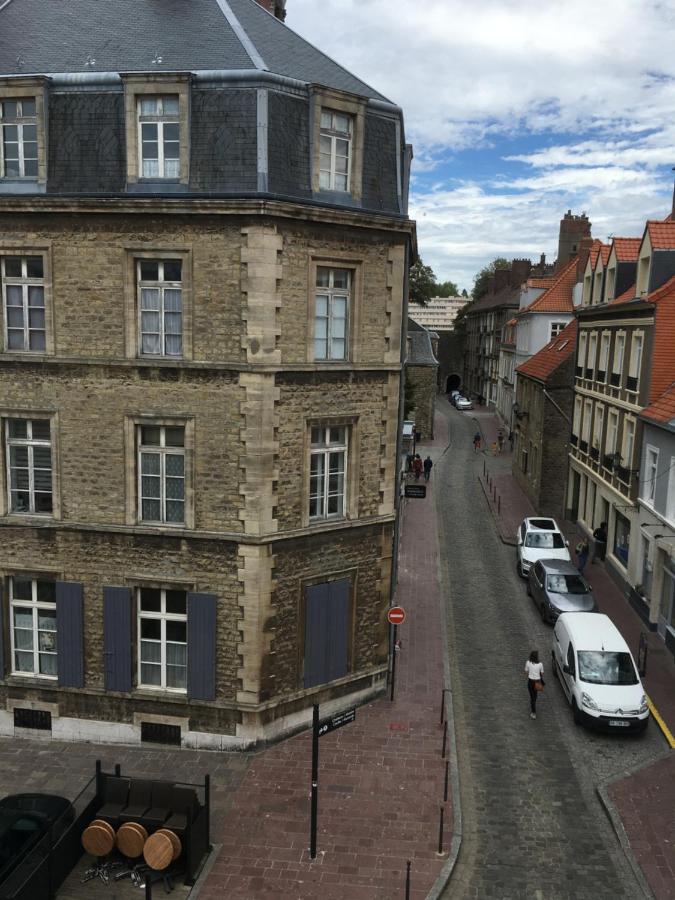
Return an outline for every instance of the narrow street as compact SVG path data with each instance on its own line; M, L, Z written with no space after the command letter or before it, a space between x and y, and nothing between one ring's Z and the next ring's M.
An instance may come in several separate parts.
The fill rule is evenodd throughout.
M561 690L550 670L551 628L541 622L515 569L515 549L501 543L477 478L483 467L483 454L474 454L471 441L477 422L471 413L458 413L441 397L436 409L449 420L449 447L434 468L441 549L440 576L442 590L447 599L450 660L461 788L463 841L456 867L445 896L455 898L539 898L549 900L645 896L624 855L594 789L603 781L660 755L665 747L657 728L650 727L644 737L628 738L591 733L575 726ZM523 669L529 651L536 647L544 664L547 686L538 703L538 718L531 721Z

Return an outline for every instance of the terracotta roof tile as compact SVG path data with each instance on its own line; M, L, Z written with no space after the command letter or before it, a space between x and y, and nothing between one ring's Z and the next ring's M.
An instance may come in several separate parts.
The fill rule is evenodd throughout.
M527 279L527 286L537 289L546 289L551 285L554 278L553 274L548 276L534 276Z
M594 239L589 252L589 258L591 263L591 267L594 269L600 250L603 245L599 239Z
M606 244L602 244L600 250L600 254L602 261L604 267L608 263L609 256L611 249L611 245Z
M577 261L575 257L567 263L544 293L534 300L531 304L520 311L519 315L536 312L573 312L572 292L576 281Z
M675 221L668 221L664 222L649 220L646 226L650 238L652 249L675 249Z
M641 417L656 422L666 424L675 423L675 381L658 398L642 411Z
M524 363L516 368L518 373L545 383L553 372L574 353L576 347L577 327L577 320L572 320L550 343Z
M613 245L615 250L615 254L618 262L636 262L638 258L639 249L643 238L623 238L619 237L613 239Z
M673 336L675 332L675 275L660 288L649 295L646 299L656 305L655 314L652 349L652 361L649 402L653 403L675 380L675 354L673 350Z

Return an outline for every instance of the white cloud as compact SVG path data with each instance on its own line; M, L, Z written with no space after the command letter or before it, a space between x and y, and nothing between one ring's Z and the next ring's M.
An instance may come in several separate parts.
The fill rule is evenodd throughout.
M640 233L646 217L664 217L669 207L668 169L674 160L675 57L671 46L675 29L675 0L567 0L563 5L531 0L423 0L394 5L386 0L288 0L288 24L404 109L407 137L415 147L410 213L418 218L420 252L443 279L449 277L470 289L474 273L494 256L555 254L559 219L566 209L587 210L597 236ZM504 172L518 171L518 177L508 181L494 173L477 176L475 183L429 185L430 180L452 171L453 154L475 147L499 147L501 139L530 136L533 151L504 156Z

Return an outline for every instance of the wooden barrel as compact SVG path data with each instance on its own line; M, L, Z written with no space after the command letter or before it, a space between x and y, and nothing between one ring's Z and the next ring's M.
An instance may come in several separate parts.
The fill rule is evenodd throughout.
M143 848L143 855L148 866L154 870L162 870L168 867L173 859L173 844L170 838L165 834L156 832L148 838Z

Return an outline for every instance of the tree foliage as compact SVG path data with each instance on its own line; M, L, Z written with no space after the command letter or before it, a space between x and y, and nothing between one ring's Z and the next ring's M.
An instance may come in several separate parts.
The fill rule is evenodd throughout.
M409 274L409 299L411 303L422 305L426 305L431 297L436 296L437 284L436 277L431 267L423 264L422 258L418 258L414 265L410 267Z
M497 269L507 268L511 265L508 260L499 256L478 272L475 278L472 294L472 300L477 300L487 292L489 279Z
M445 298L459 296L459 290L457 286L454 282L448 280L437 284L435 296Z

